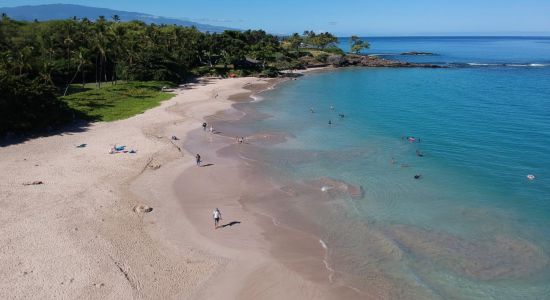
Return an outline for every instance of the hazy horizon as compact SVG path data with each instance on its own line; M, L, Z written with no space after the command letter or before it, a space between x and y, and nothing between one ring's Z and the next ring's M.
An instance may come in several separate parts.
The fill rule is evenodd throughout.
M550 2L539 0L527 0L520 3L511 0L479 2L468 0L457 3L432 0L420 0L413 4L403 0L394 0L390 5L372 1L352 1L344 5L328 1L305 1L297 3L287 0L257 5L253 1L237 0L228 3L220 1L203 1L199 3L183 3L173 0L162 0L153 2L122 0L116 2L103 0L93 1L83 0L57 1L37 0L0 0L0 7L12 7L28 5L59 4L73 4L141 13L239 29L262 29L274 34L284 35L305 30L328 31L338 36L348 36L352 34L374 37L421 36L550 36L550 18L546 18L546 12L550 11Z

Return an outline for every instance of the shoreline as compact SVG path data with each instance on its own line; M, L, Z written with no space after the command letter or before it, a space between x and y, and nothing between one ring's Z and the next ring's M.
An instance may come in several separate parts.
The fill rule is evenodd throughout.
M186 215L196 226L197 231L213 240L218 240L218 247L228 246L239 252L233 258L238 261L238 269L232 269L213 278L211 285L231 285L235 285L236 277L244 281L242 292L233 296L240 299L265 298L286 297L292 299L316 298L331 299L344 298L349 299L371 297L370 293L357 289L341 277L336 281L332 280L336 272L329 264L329 249L325 241L313 230L307 230L307 223L295 222L301 218L301 212L293 213L290 219L281 222L275 206L293 207L292 203L278 203L279 198L261 199L259 203L254 203L257 196L262 198L267 194L277 194L287 188L275 179L270 178L254 160L248 161L246 152L283 142L286 138L276 133L251 131L242 127L250 121L267 117L250 110L246 103L254 102L257 95L285 81L277 80L265 85L247 86L250 92L238 94L231 109L217 113L206 118L217 129L223 131L213 135L200 129L192 131L184 148L193 153L200 152L202 157L207 157L206 164L210 165L215 160L215 166L204 171L200 168L189 168L182 172L174 186L180 199L198 199L197 192L186 189L184 182L200 190L207 190L214 195L201 195L201 206L192 201L182 201ZM245 226L249 235L255 236L252 243L231 228L230 237L214 232L210 229L208 216L213 207L219 207L222 212L228 211L240 221L232 220L229 224L236 223L237 228ZM244 279L250 268L259 270L265 268L277 268L277 275L284 273L284 278L274 278L266 276L257 276L252 279ZM297 190L319 197L325 197L319 188L312 186L305 186L301 183L294 183ZM248 142L238 145L233 137L237 132L237 136L245 135ZM253 287L267 285L276 291L285 290L274 294ZM391 291L372 286L379 295L391 295ZM219 294L201 294L201 298L214 298ZM347 184L329 179L327 184ZM260 252L262 257L249 259ZM246 266L244 274L238 270ZM246 253L246 259L242 259L242 253ZM377 284L385 280L377 278ZM352 197L359 194L353 190ZM250 228L247 224L251 222L254 226ZM249 254L251 247L256 250ZM295 279L287 281L288 276ZM223 200L218 196L224 194ZM233 274L227 279L228 273ZM243 217L247 220L241 223Z

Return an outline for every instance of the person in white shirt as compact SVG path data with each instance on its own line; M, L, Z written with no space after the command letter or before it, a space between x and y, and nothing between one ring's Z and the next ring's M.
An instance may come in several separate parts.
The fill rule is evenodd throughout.
M215 228L216 230L219 226L218 225L220 220L222 219L221 214L221 213L217 207L213 212L213 216Z

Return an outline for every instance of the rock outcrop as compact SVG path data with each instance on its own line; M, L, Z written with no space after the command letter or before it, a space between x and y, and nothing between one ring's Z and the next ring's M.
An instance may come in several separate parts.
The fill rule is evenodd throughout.
M417 67L424 68L441 68L441 66L430 64L426 64L405 62L394 60L390 60L382 58L376 56L356 55L347 55L343 57L344 59L344 66L348 66L350 65L354 66L375 67L381 67L404 68L402 67L411 68Z
M445 68L444 66L420 63L413 63L387 59L376 56L361 55L355 54L347 54L343 55L335 54L331 54L325 59L327 60L320 61L312 57L304 57L300 59L301 63L304 68L325 67L327 66L340 67L354 66L379 68Z

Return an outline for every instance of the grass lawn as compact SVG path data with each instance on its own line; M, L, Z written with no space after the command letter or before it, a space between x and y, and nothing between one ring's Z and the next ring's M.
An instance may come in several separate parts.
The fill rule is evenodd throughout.
M83 89L81 85L75 85L73 89L79 91L60 98L67 103L69 107L76 111L79 117L85 119L92 121L111 121L123 119L142 113L146 110L158 106L163 101L172 98L174 94L165 92L161 92L162 87L167 86L172 86L172 84L165 82L125 82L114 85L110 83L104 83L100 89L93 85L87 85Z

